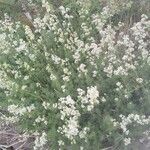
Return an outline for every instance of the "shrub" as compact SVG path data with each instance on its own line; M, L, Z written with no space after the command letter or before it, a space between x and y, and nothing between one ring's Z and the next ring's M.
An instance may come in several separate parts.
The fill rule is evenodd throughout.
M6 16L4 21L0 21L0 54L1 76L7 85L1 88L5 91L8 108L10 115L2 118L9 122L16 122L24 132L35 135L35 144L34 149L82 149L90 150L93 149L98 150L110 146L119 147L124 150L137 136L148 132L150 120L149 116L150 112L149 108L150 104L149 97L150 83L149 81L150 71L149 39L150 23L147 16L143 14L140 22L135 23L131 28L124 31L124 24L119 22L115 27L111 20L115 13L108 6L104 7L100 12L90 12L88 7L84 7L80 1L69 7L60 6L59 9L54 9L47 1L43 0L42 7L46 9L44 15L40 15L33 20L34 29L19 22L12 23L10 18Z

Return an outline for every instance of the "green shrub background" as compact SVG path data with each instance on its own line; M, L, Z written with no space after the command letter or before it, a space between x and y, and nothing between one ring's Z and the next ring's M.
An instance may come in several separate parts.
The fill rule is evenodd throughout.
M7 16L1 17L0 32L1 36L0 57L0 69L4 76L2 76L5 80L7 86L0 90L0 96L1 100L0 104L2 109L9 109L11 118L17 121L18 128L25 132L35 135L40 138L43 133L46 133L46 139L43 145L36 148L53 150L62 149L69 149L76 150L84 148L86 150L99 150L111 146L116 149L125 150L130 148L124 145L124 138L129 137L133 141L145 131L149 129L149 123L143 123L142 127L135 120L127 127L130 131L129 135L125 134L120 126L121 120L120 114L127 117L131 114L137 114L141 117L144 115L149 122L150 108L150 70L149 39L150 25L149 21L145 19L142 26L146 35L143 40L147 45L145 49L148 53L147 57L143 59L141 48L139 51L140 43L135 38L131 29L136 23L141 21L142 14L146 14L149 18L149 1L126 1L122 0L118 1L110 1L113 3L107 3L107 1L90 0L80 5L74 0L70 1L66 0L62 1L49 1L50 13L45 8L41 8L41 1L33 1L34 5L30 5L26 2L27 8L34 20L30 27L31 19L24 17L19 17L24 15L21 9L21 4L18 0L8 4L1 2L1 13L8 13L12 18L7 27ZM70 95L75 102L75 107L80 113L78 120L80 132L86 127L90 129L87 133L86 137L82 139L78 135L74 137L75 142L59 132L57 129L67 123L68 118L62 120L59 107L54 107L55 104L59 105L59 99L69 96ZM119 35L122 31L124 35L129 35L129 40L135 44L133 53L136 57L132 59L133 63L137 62L138 64L135 69L128 70L128 75L114 75L110 76L104 70L109 63L109 51L119 62L114 64L114 70L123 65L122 58L126 53L128 46L118 46L115 42L123 39ZM88 88L96 86L99 93L98 101L99 105L95 102L93 110L89 111L81 107L81 101L78 97L77 89L81 87L87 94ZM96 25L92 23L92 14L97 14L102 20L103 25L102 30L110 30L110 42L114 41L114 51L109 50L109 41L104 41L104 47L101 40L103 37L99 32ZM92 43L102 46L102 51L98 57L85 50L92 50L89 48ZM34 27L35 20L38 16L41 20L45 15L49 15L43 27ZM60 9L61 5L70 9L68 14L74 18L66 19ZM111 16L102 17L101 13L104 6L109 6ZM73 56L76 50L80 50L80 61L76 64ZM58 64L52 59L52 55L56 55L60 59ZM78 69L81 63L86 66L80 74ZM11 6L16 6L17 11L9 12ZM124 22L123 27L117 30L119 22ZM116 91L118 81L123 87ZM64 81L62 75L69 77L69 81ZM44 119L39 122L35 121L39 116ZM32 9L36 6L37 12L32 14ZM87 28L87 32L82 28L83 22ZM43 102L48 103L48 108L44 108ZM96 77L93 77L93 71L97 71ZM136 82L138 78L142 79L141 83ZM84 46L80 47L80 42L84 42ZM60 145L58 141L63 141L64 145ZM80 17L81 9L84 17ZM111 37L115 31L115 39ZM84 74L84 69L89 72ZM64 68L68 69L65 74ZM65 92L62 87L65 85ZM115 122L118 126L113 126ZM63 26L63 20L66 23ZM90 34L86 34L89 30ZM68 44L69 48L64 44ZM6 121L8 116L6 115ZM106 101L103 99L105 97Z

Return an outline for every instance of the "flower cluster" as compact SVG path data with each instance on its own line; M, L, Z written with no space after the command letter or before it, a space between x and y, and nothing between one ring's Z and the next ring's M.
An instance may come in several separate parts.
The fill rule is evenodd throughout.
M35 143L34 150L38 150L40 148L42 150L46 149L44 147L44 146L47 142L47 135L44 131L41 136L39 135L36 136Z
M32 105L25 107L17 107L19 106L12 104L14 105L9 105L8 107L8 111L13 114L16 115L23 115L28 112L29 113L35 109L35 107L33 103Z
M71 97L72 96L68 96L65 98L60 98L58 104L57 103L58 107L59 111L60 109L61 120L64 120L65 122L63 126L58 128L58 133L59 131L62 135L63 134L69 139L73 142L75 142L75 138L79 133L79 126L78 119L80 115L79 111L76 109L75 102Z
M150 124L149 117L143 116L149 113L149 100L150 80L149 76L150 64L150 53L149 49L150 29L150 21L146 15L142 15L140 20L127 29L125 22L110 22L120 10L116 11L117 7L113 10L113 3L109 6L107 6L95 12L89 1L87 7L80 1L75 2L71 6L65 3L66 6L54 7L45 0L42 0L42 13L33 18L33 23L34 29L19 22L14 22L6 15L4 21L0 21L0 91L2 88L7 104L8 116L2 116L1 119L11 123L17 122L26 132L33 134L37 133L35 140L35 144L34 149L45 149L50 145L52 149L84 149L88 150L95 149L101 149L105 147L104 141L108 141L112 145L116 144L116 136L124 137L123 141L126 146L132 141L131 135L133 130L128 127L147 126ZM140 115L134 115L137 111ZM119 127L123 132L118 131ZM122 7L126 7L125 2Z
M94 87L87 87L87 91L85 94L85 91L79 88L78 90L77 88L78 94L78 98L81 102L81 107L87 109L89 111L91 111L94 107L95 105L99 104L99 99L98 101L99 95L99 91L98 91L96 86Z
M143 115L141 116L137 114L130 114L126 117L122 115L120 115L121 120L122 120L119 124L119 125L121 128L123 132L126 137L124 139L124 144L127 145L131 144L131 138L127 136L131 135L130 134L129 124L130 125L132 124L137 125L142 125L140 126L149 125L150 123L150 117L146 118L147 117Z

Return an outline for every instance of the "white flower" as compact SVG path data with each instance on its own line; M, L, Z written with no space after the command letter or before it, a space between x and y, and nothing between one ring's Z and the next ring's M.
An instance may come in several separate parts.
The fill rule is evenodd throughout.
M142 82L143 84L143 79L141 78L136 78L136 81L141 84Z
M29 26L26 25L25 27L25 31L26 35L31 39L29 40L34 40L34 38L35 38L33 33L32 32L32 31Z
M57 103L58 107L56 107L60 110L61 118L61 120L64 120L65 122L63 126L58 128L58 132L59 132L69 139L73 142L75 142L75 139L79 132L79 128L78 119L80 115L79 111L76 108L76 104L75 102L69 94L67 97L61 98L59 100L58 105Z
M51 57L55 64L60 64L61 62L61 58L57 57L59 56L53 55Z
M30 104L32 105L26 107L26 108L29 113L34 110L35 110L35 108L34 104Z
M35 140L34 145L35 143L34 150L44 149L43 148L43 147L47 142L47 135L44 131L41 136L42 137L38 136L36 137Z
M61 140L58 141L59 146L65 145L63 144L65 143Z
M25 85L24 85L20 88L23 90L24 90L28 87Z
M106 101L105 97L102 97L101 101L103 102L107 102Z
M66 86L64 85L62 85L61 88L64 93L66 90Z
M88 105L87 108L88 112L89 111L93 110L94 106L92 105Z
M131 138L125 138L124 141L124 143L126 146L130 144L131 142Z
M29 76L25 76L24 79L24 80L28 80L29 78Z
M59 8L62 14L64 15L66 12L66 8L65 10L64 6L60 6Z
M69 76L64 75L62 76L64 81L68 82L70 80L69 77Z
M96 77L96 76L98 72L97 71L93 71L93 75L91 76L95 77Z
M106 72L108 77L111 77L113 73L113 65L111 64L110 63L108 67L104 67L104 72Z
M9 105L8 107L8 111L11 113L15 112L18 107L18 105Z
M120 90L124 87L123 86L121 82L117 82L116 85L119 87L115 89L118 91Z
M51 74L50 77L51 80L56 80L57 79L55 75Z
M117 102L119 99L120 98L117 98L113 99Z
M78 51L74 53L76 54L73 55L73 57L75 61L75 63L79 62L80 61L80 57L81 57L79 52Z
M88 133L90 129L88 127L84 127L80 132L79 135L82 140L83 138L86 139L87 137L86 138L87 134L87 131Z
M34 104L29 105L31 106L24 107L20 107L17 105L9 105L8 107L8 111L13 114L16 115L20 115L21 116L28 112L29 113L34 110L35 110L35 108Z
M49 4L46 0L42 0L42 7L46 8L46 11L49 12L50 12L51 8L50 10L50 5Z
M98 104L99 104L99 100L98 99L99 95L99 91L98 91L96 86L93 87L92 85L91 87L87 87L87 93L83 90L79 88L77 90L78 94L78 98L81 102L81 107L84 108L85 108L89 111L91 111L97 103Z
M74 105L75 103L73 99L72 99L70 95L66 97L66 102L65 103L69 105Z
M67 122L67 125L68 126L64 127L64 131L66 136L68 139L72 139L76 136L77 136L79 132L78 127L79 129L78 120L77 122L76 118L72 117L74 118L70 118Z
M42 104L42 105L46 110L50 107L50 103L44 101Z
M86 68L85 70L86 66L85 64L80 64L79 68L76 69L81 73L85 73L86 74L87 73L87 69Z
M47 121L45 117L43 115L42 117L38 116L35 120L36 123L44 123L46 126L48 122ZM36 124L35 123L35 125L36 125Z
M99 97L99 91L98 91L96 86L92 87L88 87L87 90L87 98L89 98L90 103L93 104L97 104L100 102L96 99Z
M79 95L79 97L82 97L85 93L85 91L79 88L78 87L77 91Z
M81 145L80 150L84 150L84 149Z

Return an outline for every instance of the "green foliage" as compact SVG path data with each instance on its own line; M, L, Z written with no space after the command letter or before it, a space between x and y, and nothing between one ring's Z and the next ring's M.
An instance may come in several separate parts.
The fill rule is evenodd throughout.
M1 0L0 2L0 6L1 16L2 18L2 14L5 13L6 13L12 16L16 16L19 11L19 6L18 8L17 4L15 0Z
M0 35L0 64L2 75L6 84L0 91L0 98L7 100L5 105L10 113L10 117L15 118L18 125L24 131L33 134L39 133L36 138L35 143L35 148L43 150L48 146L55 150L60 148L63 150L67 149L76 150L83 148L87 150L99 150L106 147L113 146L114 149L120 148L125 150L130 142L124 140L132 140L149 128L150 101L150 69L148 44L150 27L147 16L143 15L141 21L134 25L140 19L132 21L133 28L126 28L126 23L123 27L125 31L117 24L121 21L125 22L137 10L137 6L133 6L129 7L125 6L123 10L119 7L115 10L113 5L103 8L104 4L92 0L79 4L74 0L70 1L66 0L62 2L51 1L50 6L46 1L41 9L43 13L35 17L33 22L34 28L31 28L22 22L7 22L7 19L1 22ZM40 6L40 1L34 1L36 6ZM13 5L18 4L15 1L8 4ZM130 14L125 17L126 12ZM141 10L138 17L142 14ZM66 7L59 7L63 5Z

